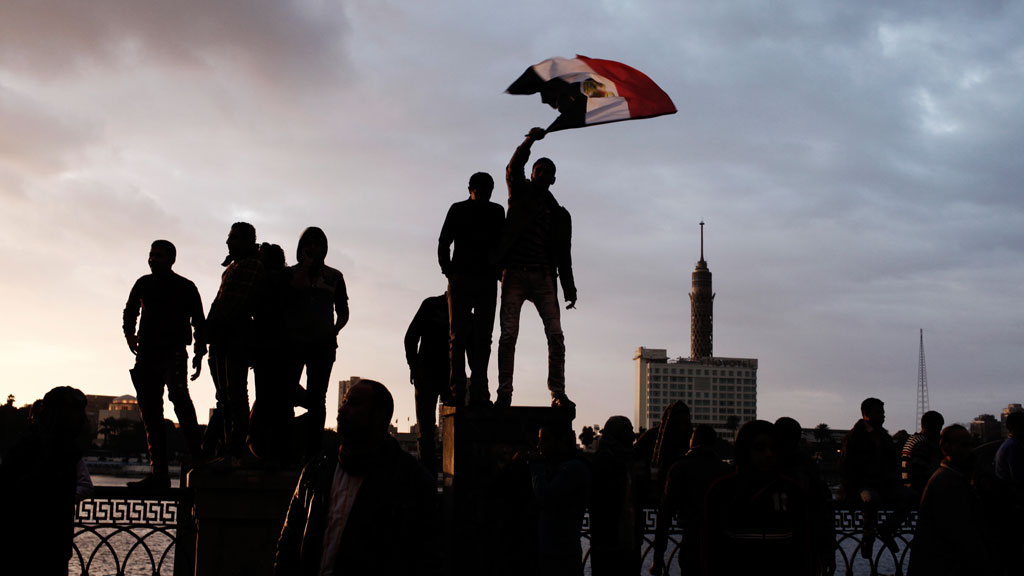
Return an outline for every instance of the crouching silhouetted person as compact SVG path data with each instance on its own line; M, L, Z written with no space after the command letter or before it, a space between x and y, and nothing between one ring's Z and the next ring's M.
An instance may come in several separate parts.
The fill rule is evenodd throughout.
M278 543L275 576L296 575L319 576L349 574L415 575L440 573L440 563L435 535L440 530L436 522L436 490L434 482L414 458L403 451L387 430L393 411L393 398L385 386L375 381L361 380L347 391L338 414L339 447L336 452L328 451L313 459L304 469L292 498Z

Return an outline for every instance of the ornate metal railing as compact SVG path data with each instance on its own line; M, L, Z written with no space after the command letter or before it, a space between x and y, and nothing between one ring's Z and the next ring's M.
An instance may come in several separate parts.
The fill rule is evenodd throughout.
M850 576L867 573L874 576L881 572L901 576L907 572L910 558L910 545L916 528L917 512L913 510L893 536L897 549L893 550L877 539L865 559L862 553L863 518L860 510L835 510L835 520L837 547L837 574L845 574ZM883 524L891 512L881 511L878 516L878 523Z
M195 530L192 515L192 496L190 491L178 489L138 492L119 487L96 487L93 497L82 501L77 505L72 558L69 567L70 575L108 574L120 576L149 575L179 575L192 573L190 560L193 550L187 546L179 552L188 558L175 558L176 542L194 538Z
M917 511L912 512L894 535L897 550L892 550L876 539L866 559L862 552L863 518L860 510L836 509L834 513L836 536L836 576L875 576L879 574L891 574L898 576L906 574L910 557L910 545L916 525ZM647 574L654 557L654 535L657 523L656 510L644 509L644 542L642 546L642 574ZM678 559L683 531L674 520L668 531L669 539L664 559L665 575L679 575ZM590 558L589 541L590 519L588 513L583 522L584 562L588 575ZM887 519L889 512L880 511L877 522L882 523Z
M192 515L192 494L189 490L175 489L153 492L134 492L125 488L99 487L92 498L84 500L77 506L73 554L69 572L72 576L98 574L123 576L148 575L184 576L193 574L194 545L177 547L177 541L194 543L195 525ZM905 575L909 560L909 546L916 523L916 512L911 514L894 537L899 550L893 551L876 540L868 559L862 553L863 518L859 510L836 509L835 514L837 576L873 576L879 573ZM674 521L670 528L665 560L666 575L678 574L677 558L680 551L682 529ZM652 509L644 509L645 539L642 552L645 575L653 560L653 543L658 514ZM583 522L584 563L589 565L589 514ZM879 522L884 521L888 513L879 512Z

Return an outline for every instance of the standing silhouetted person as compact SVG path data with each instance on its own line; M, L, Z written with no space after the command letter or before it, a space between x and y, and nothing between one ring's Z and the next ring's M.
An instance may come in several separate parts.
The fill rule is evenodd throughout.
M285 350L284 301L290 278L283 249L278 244L262 243L258 251L266 274L265 288L254 312L254 337L252 363L255 386L255 394L249 424L249 449L268 466L275 467L295 464L297 459L292 452L292 425L298 386L288 375L288 358Z
M836 552L835 519L831 490L822 478L817 465L804 449L802 438L802 427L794 418L782 417L775 422L777 457L781 474L796 482L807 499L807 506L812 534L812 542L816 561L813 567L813 574L827 576L834 574L836 567Z
M532 483L538 514L538 574L542 576L583 576L581 539L582 521L590 498L591 482L591 473L586 464L578 458L573 431L569 423L544 425L540 430L538 441L539 458L532 460L530 466Z
M322 453L306 465L295 489L278 542L274 574L280 576L385 575L436 575L440 573L440 561L436 535L441 530L436 521L436 487L434 481L412 456L403 451L387 430L393 411L393 398L385 386L377 381L361 380L348 390L338 411L339 448Z
M805 495L796 483L780 475L776 453L774 426L767 421L756 420L745 423L737 435L735 446L736 471L714 482L707 493L701 557L705 576L761 574L769 575L811 575L814 561Z
M201 458L201 435L193 402L188 389L188 358L186 347L195 340L192 364L198 376L203 356L208 352L204 337L205 318L200 295L194 283L171 270L176 258L176 247L168 240L157 240L152 243L148 261L151 273L138 279L132 288L123 312L123 330L129 348L136 356L135 367L130 371L145 429L152 470L143 480L129 483L130 488L166 488L170 486L167 437L164 420L163 394L166 387L193 462ZM141 310L139 327L136 333L136 322Z
M1010 484L1014 490L1019 503L1024 501L1024 412L1013 412L1008 415L1005 423L1010 436L1000 445L995 457L995 474L1001 480Z
M264 290L265 272L258 250L255 228L246 222L238 222L232 225L226 242L229 253L222 264L225 268L218 293L211 307L207 320L211 373L216 389L216 415L212 418L207 434L207 442L224 443L225 453L231 464L238 465L247 451L249 408L247 381L251 358L254 330L253 317Z
M61 386L50 390L44 397L37 415L33 410L33 422L10 448L0 464L0 571L6 575L66 575L73 550L76 481L84 447L88 445L85 395L75 388Z
M700 574L700 553L699 538L702 527L705 497L712 483L732 472L732 468L720 459L713 449L718 441L718 436L713 427L703 423L695 428L690 440L690 448L684 457L676 462L669 470L662 503L669 513L676 516L683 530L682 541L679 548L678 559L681 574L688 575Z
M625 574L638 574L640 565L640 547L642 540L642 525L639 521L638 509L642 507L639 498L633 447L634 434L630 420L624 416L611 416L604 425L593 460L590 514L591 527L590 554L593 576L617 576Z
M329 244L325 234L319 227L308 227L301 236L296 251L297 264L290 267L291 283L286 303L285 323L288 345L288 377L297 386L305 367L306 377L305 406L307 410L308 435L306 439L306 459L316 455L321 448L326 412L326 396L338 345L336 338L349 319L348 295L342 272L324 264Z
M910 561L909 575L914 576L967 576L993 573L989 566L989 553L980 526L981 515L980 504L971 484L971 475L974 462L971 433L961 425L951 425L942 431L940 442L943 458L941 465L928 481L921 501Z
M672 517L672 510L665 505L664 498L665 488L671 467L687 454L693 430L689 407L683 401L673 401L663 412L657 428L646 433L647 438L654 433L655 438L653 449L650 453L650 467L654 472L654 496L657 500L657 517L654 540L652 548L652 559L651 574L662 574L664 569L664 555L667 549L669 529ZM646 452L645 445L650 442L643 435L637 442L640 450Z
M479 172L472 175L469 181L469 199L453 204L449 209L438 240L438 257L440 266L449 283L447 293L450 324L450 376L451 398L454 405L484 405L489 403L488 370L496 304L498 271L489 258L500 237L505 214L501 205L489 201L494 187L493 179L488 173ZM466 361L468 356L471 374L467 397ZM450 249L454 242L454 255Z
M560 278L567 309L574 308L577 297L571 262L571 218L568 211L559 205L549 189L555 181L555 164L549 158L541 158L534 163L530 180L525 177L525 168L533 142L546 136L543 129L534 127L514 153L507 167L506 178L509 193L507 217L495 256L503 271L501 289L499 356L499 383L496 404L501 407L511 405L516 343L518 339L521 309L525 301L533 301L543 324L548 346L548 387L552 397L552 406L569 409L576 408L565 394L565 345L561 324L556 282Z
M927 411L921 418L921 431L910 436L903 445L900 460L901 474L904 486L911 488L919 499L930 477L938 468L943 458L939 445L939 437L944 425L944 417L936 411Z
M994 507L998 509L996 524L1005 527L1004 533L999 536L1003 543L1000 552L1004 565L1010 567L1024 565L1024 526L1020 520L1024 515L1024 412L1012 412L1006 417L1005 424L1010 436L998 448L994 460L994 474L1002 483L1002 496L1000 504Z
M861 405L861 417L844 439L839 462L839 470L842 492L849 505L863 509L864 529L861 553L864 557L870 557L876 535L881 537L884 544L892 550L897 548L894 539L895 532L906 516L912 497L907 489L902 486L899 471L899 454L893 440L883 426L885 419L884 403L876 398L866 398ZM877 511L884 506L892 507L893 511L882 526L877 525Z
M418 452L421 463L431 471L436 471L436 410L439 397L443 399L448 395L449 356L448 351L449 333L448 310L448 295L442 294L424 299L409 326L404 339L405 353L410 372L410 382L414 385L418 436Z

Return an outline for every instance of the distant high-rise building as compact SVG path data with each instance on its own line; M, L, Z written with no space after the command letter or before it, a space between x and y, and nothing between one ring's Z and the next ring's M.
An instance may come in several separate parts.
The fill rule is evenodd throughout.
M972 421L970 425L970 431L981 443L985 443L995 441L1002 438L1002 425L992 414L981 414Z
M689 358L669 359L666 349L639 347L634 354L635 368L635 427L649 429L658 425L663 410L673 402L679 400L688 404L694 424L711 424L722 434L730 434L745 422L756 418L757 382L758 359L717 357L713 356L713 302L712 275L704 258L703 241L703 222L700 222L700 258L692 274L691 309L691 353Z
M338 406L339 409L344 398L350 388L362 380L362 378L358 376L353 376L346 380L340 380L339 383ZM331 418L329 414L327 418Z
M694 424L711 424L721 433L731 432L730 419L737 427L756 418L757 378L758 359L709 357L696 360L689 358L668 359L667 350L640 347L635 352L636 378L635 418L638 426L648 429L658 425L663 410L674 401L682 400L690 409Z

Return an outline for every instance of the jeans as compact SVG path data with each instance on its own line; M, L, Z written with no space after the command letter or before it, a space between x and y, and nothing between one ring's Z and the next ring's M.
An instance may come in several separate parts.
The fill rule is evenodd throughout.
M437 467L436 457L437 451L437 430L436 417L438 400L442 397L442 386L446 380L441 374L436 377L417 378L415 386L415 408L418 427L417 443L420 462L430 471L436 473Z
M304 406L307 410L307 436L304 441L305 461L319 454L321 447L326 419L326 396L330 381L331 372L336 359L336 342L332 340L322 342L312 343L295 343L289 346L286 379L289 389L293 390L298 386L304 367L306 372L306 389Z
M516 343L518 339L521 309L526 300L534 303L543 324L548 346L548 373L547 386L553 397L565 393L565 345L560 320L560 309L554 279L546 267L506 268L502 280L500 319L500 333L498 355L499 380L498 393L511 396L513 388L513 378Z
M205 450L210 455L217 453L224 456L239 457L245 455L250 411L248 389L249 353L242 347L227 347L216 345L210 347L209 363L211 374L216 390L216 412L208 426Z
M187 354L184 348L150 350L140 349L137 354L135 367L130 371L137 394L138 403L145 427L150 459L154 475L168 476L168 449L166 431L164 426L163 393L165 384L190 453L194 459L199 456L201 439L194 405L189 393L187 375Z
M466 360L468 356L471 373L471 382L469 388L469 403L485 403L489 398L487 371L490 357L497 296L497 290L493 276L453 274L449 279L448 298L450 329L449 334L450 384L453 397L459 399L465 396L467 380L466 371Z

